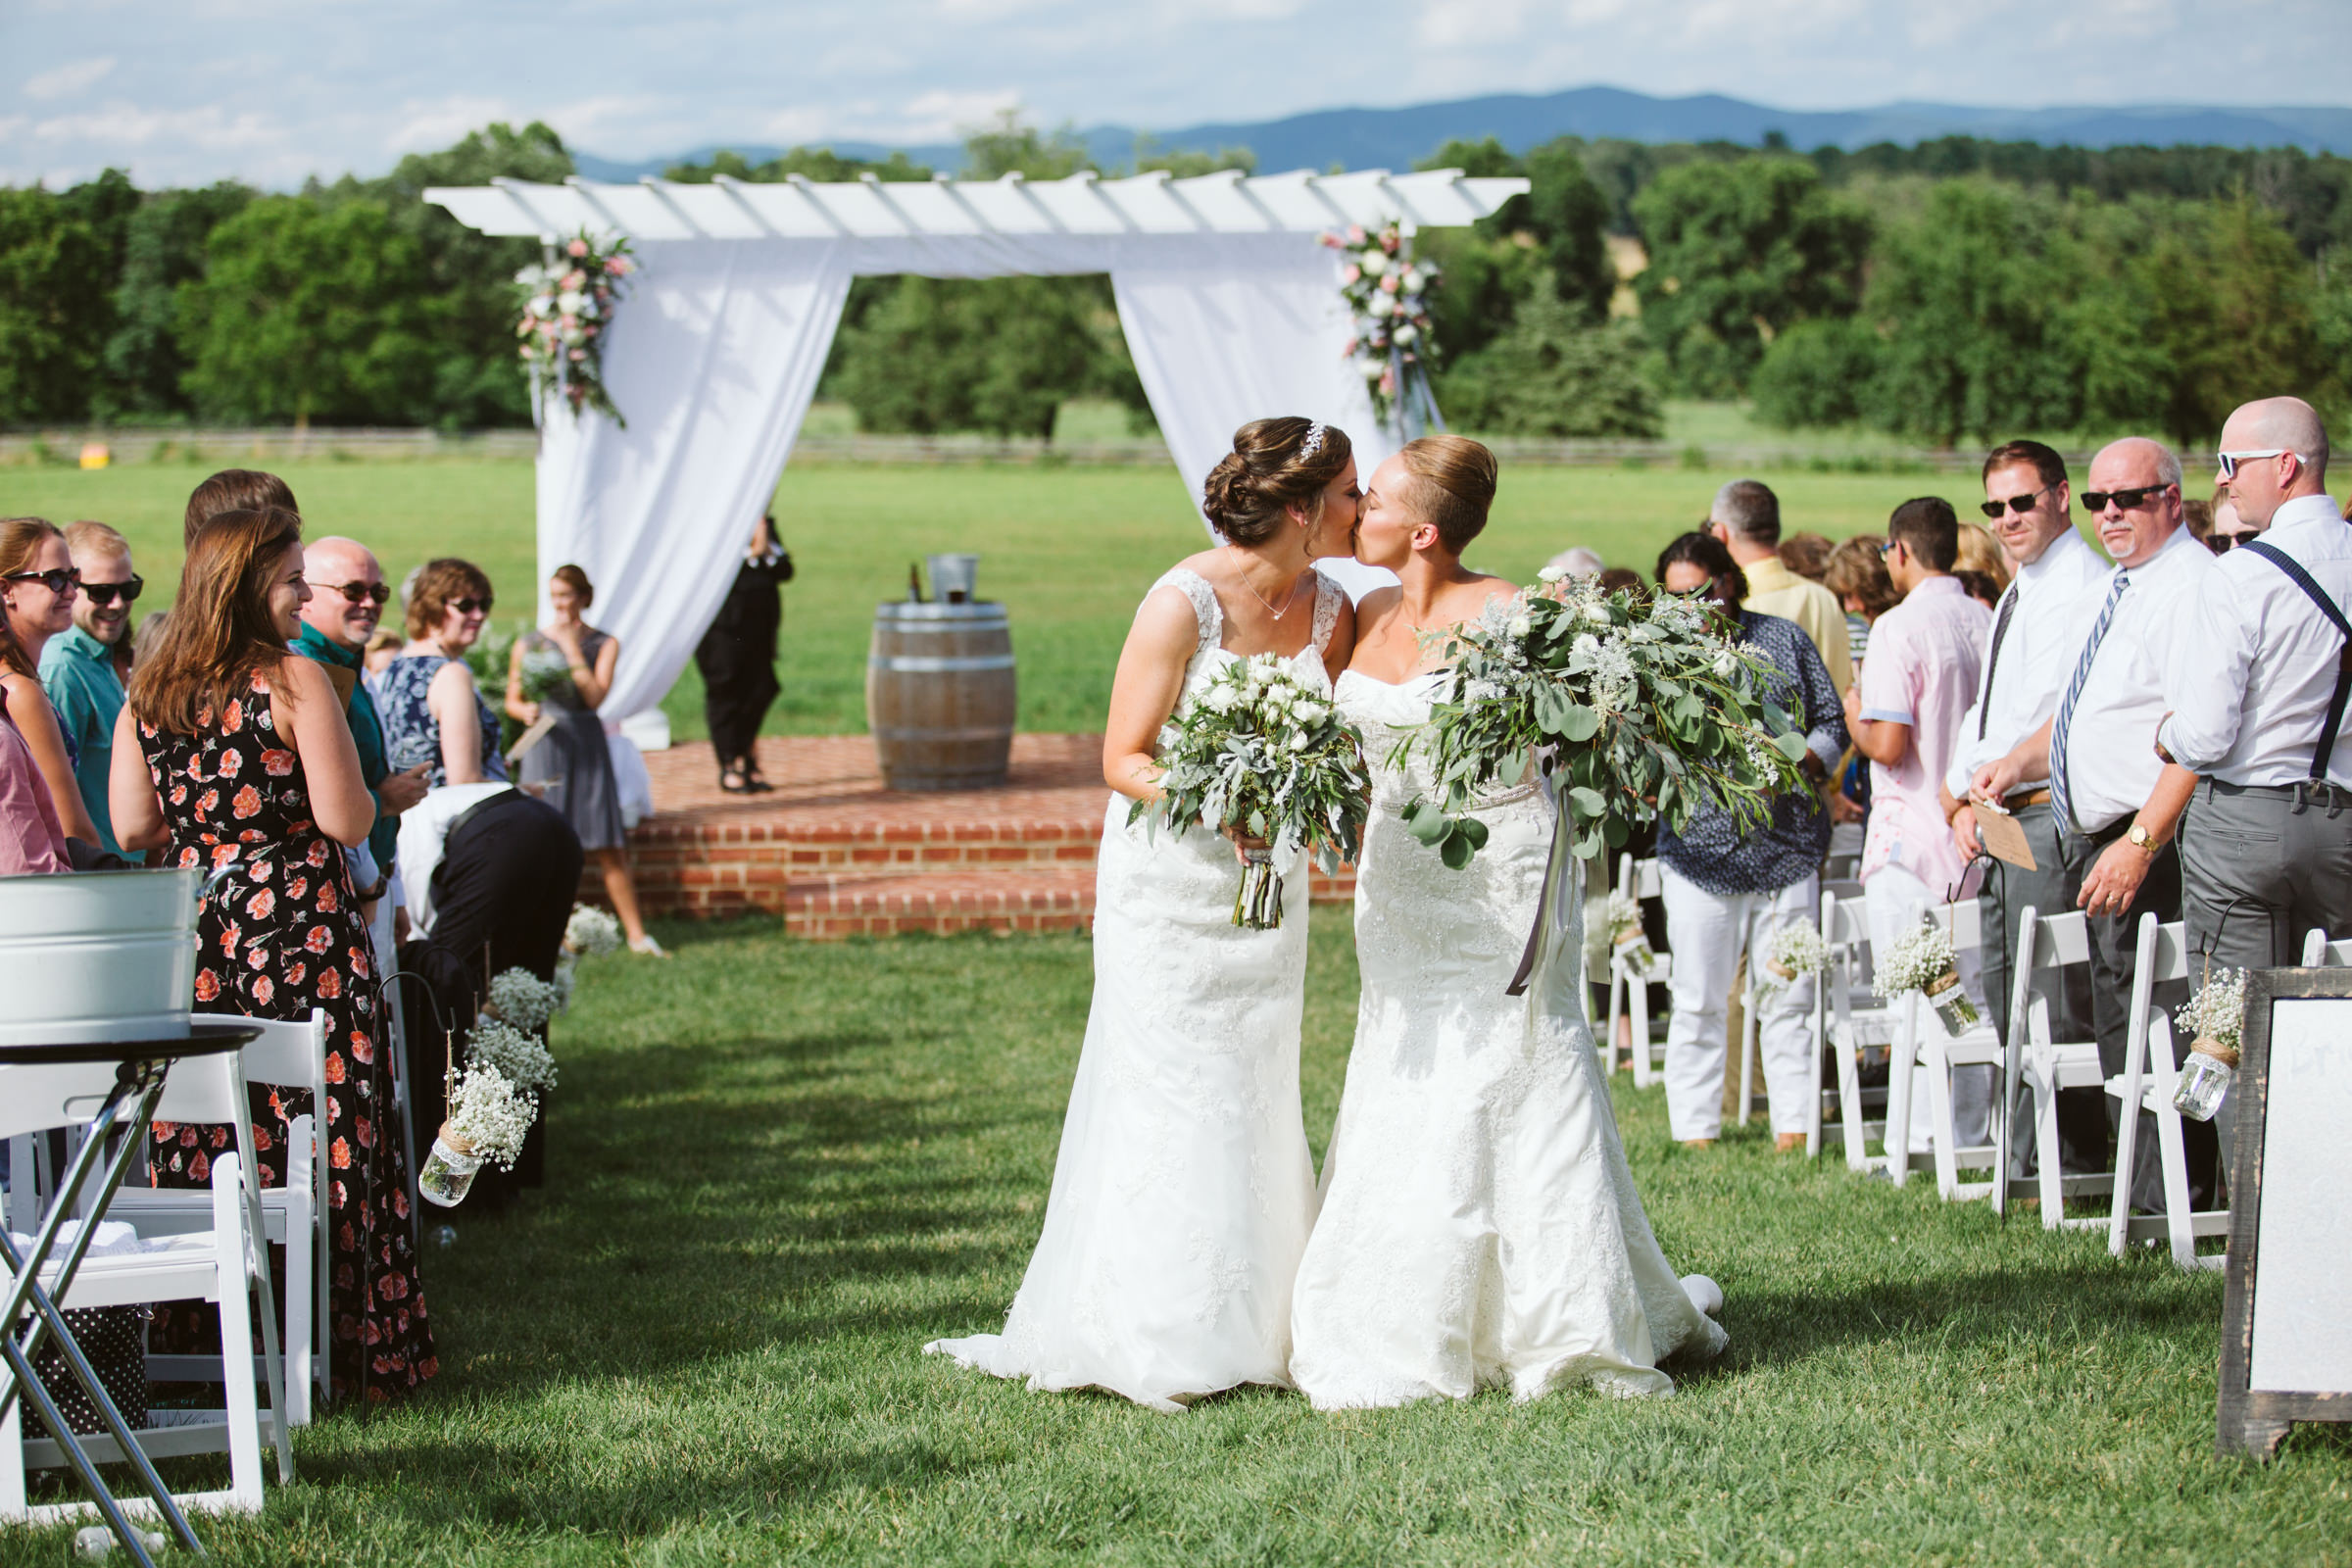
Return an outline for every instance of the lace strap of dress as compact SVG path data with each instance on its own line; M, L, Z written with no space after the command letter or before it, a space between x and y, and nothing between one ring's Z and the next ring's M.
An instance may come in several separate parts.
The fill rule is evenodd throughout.
M1213 587L1198 572L1182 566L1168 570L1152 586L1152 592L1162 587L1175 587L1189 599L1197 616L1198 634L1195 659L1220 644L1222 628L1222 613Z
M1326 653L1331 635L1335 627L1340 608L1345 602L1345 588L1319 571L1315 572L1316 590L1312 628L1312 646L1318 654Z

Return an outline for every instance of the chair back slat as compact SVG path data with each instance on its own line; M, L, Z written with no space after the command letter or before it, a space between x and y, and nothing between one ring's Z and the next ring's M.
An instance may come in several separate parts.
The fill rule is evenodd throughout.
M1936 921L1950 936L1956 952L1980 951L1984 944L1981 907L1977 901L1970 899L1937 906L1934 911Z
M1638 899L1651 899L1660 897L1662 892L1659 862L1655 858L1637 860L1634 865L1634 897Z
M2090 955L2085 914L2079 910L2039 916L2035 923L2032 956L2026 967L2038 969L2089 963Z
M309 1018L293 1021L251 1019L240 1020L263 1031L240 1051L247 1083L285 1087L312 1088L322 1072L324 1012L316 1008Z
M2151 984L2187 979L2191 973L2182 922L2159 925L2150 958Z
M85 1125L98 1110L117 1083L117 1066L110 1062L0 1066L0 1138L10 1138L51 1129Z
M185 1058L171 1065L155 1114L159 1121L244 1125L252 1114L238 1053L224 1053L215 1055Z

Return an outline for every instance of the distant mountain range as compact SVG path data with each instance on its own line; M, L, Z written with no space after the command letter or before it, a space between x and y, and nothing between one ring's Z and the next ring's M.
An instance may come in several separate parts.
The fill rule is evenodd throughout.
M1853 149L1879 142L1913 143L1950 134L2083 146L2203 144L2247 147L2294 145L2313 151L2352 152L2352 109L2211 107L2001 109L1906 102L1851 111L1788 111L1718 95L1666 99L1596 85L1544 95L1498 95L1393 109L1338 109L1256 122L1213 123L1149 133L1159 147L1209 152L1238 145L1253 151L1261 173L1298 169L1408 169L1449 139L1495 137L1515 152L1565 134L1654 142L1721 140L1753 145L1775 130L1799 150L1831 145ZM639 164L574 153L583 177L631 181L678 163L707 161L718 148L709 147ZM945 172L960 168L961 148L956 144L890 147L869 142L838 141L829 144L844 157L880 158L901 149L915 161ZM1132 161L1139 131L1131 126L1102 125L1077 133L1092 158L1104 169L1119 169ZM732 149L756 164L778 155L782 148L741 145Z

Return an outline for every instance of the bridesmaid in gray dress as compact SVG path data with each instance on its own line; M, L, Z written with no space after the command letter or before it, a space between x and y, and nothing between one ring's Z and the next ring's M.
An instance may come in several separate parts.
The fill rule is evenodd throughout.
M520 783L548 785L548 799L565 814L589 858L600 867L608 895L632 951L659 956L667 956L644 926L630 869L618 788L599 708L611 690L619 651L619 640L587 624L581 616L593 601L594 589L582 567L568 564L556 569L549 586L553 617L547 626L519 637L512 650L506 699L507 713L528 725L545 714L556 718L555 727L518 760Z

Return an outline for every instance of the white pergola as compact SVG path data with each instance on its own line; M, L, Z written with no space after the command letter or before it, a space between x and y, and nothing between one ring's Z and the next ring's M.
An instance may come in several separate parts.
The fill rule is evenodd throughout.
M1101 178L963 180L749 183L721 175L710 184L494 181L490 186L429 188L424 196L481 233L558 241L581 231L628 238L639 265L603 350L604 378L627 424L552 407L543 417L536 494L541 576L566 561L581 564L598 586L597 621L622 639L623 659L606 711L622 716L659 706L725 594L742 542L767 503L816 387L853 276L908 273L945 277L1109 274L1125 338L1172 456L1195 490L1243 421L1294 413L1337 423L1352 437L1364 472L1392 448L1345 353L1352 330L1323 235L1354 225L1457 226L1481 220L1529 187L1525 179L1372 172Z

